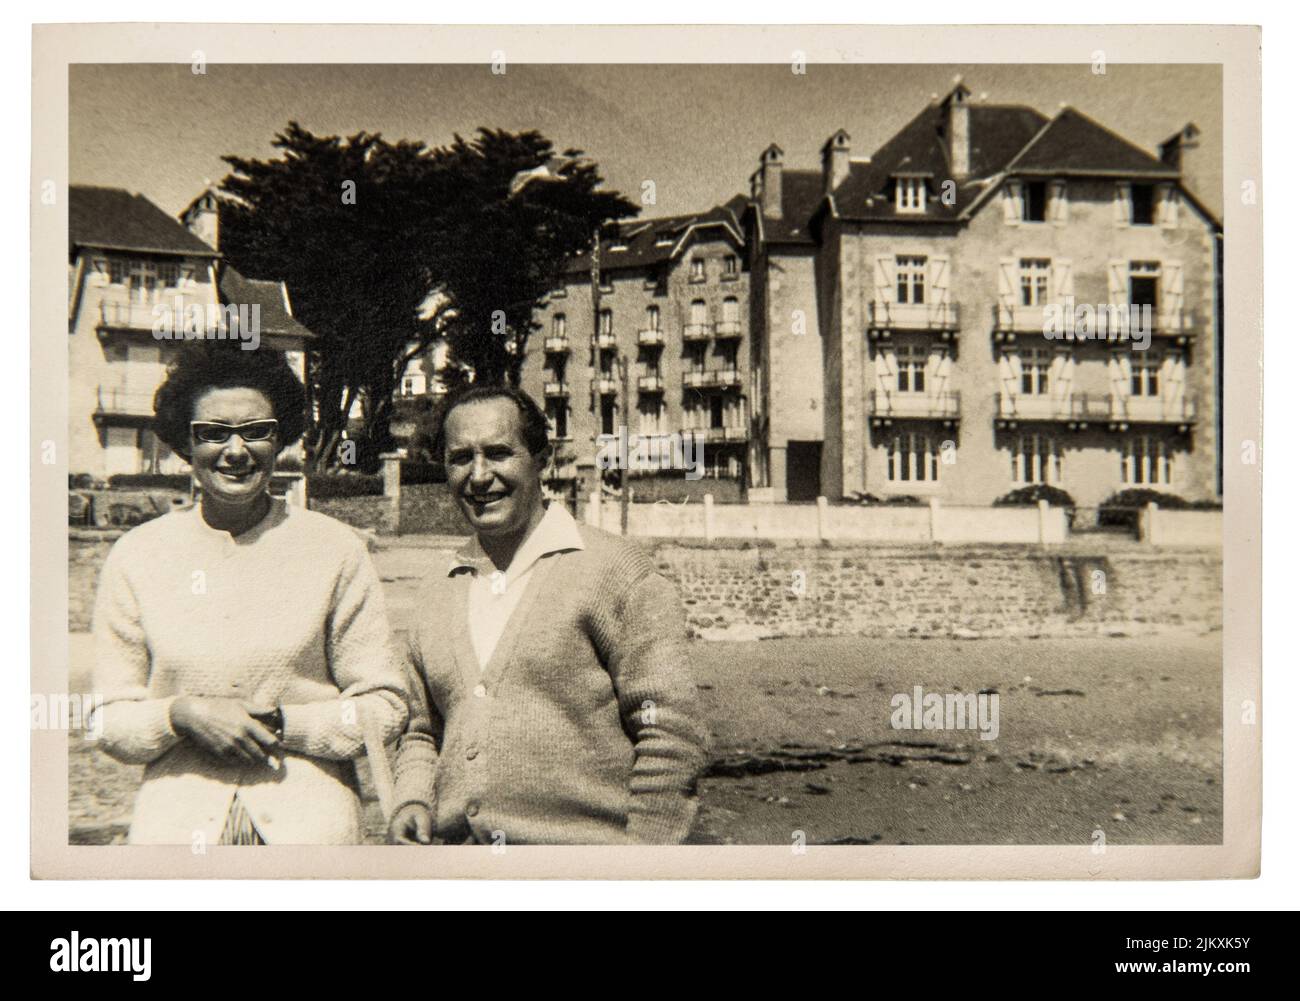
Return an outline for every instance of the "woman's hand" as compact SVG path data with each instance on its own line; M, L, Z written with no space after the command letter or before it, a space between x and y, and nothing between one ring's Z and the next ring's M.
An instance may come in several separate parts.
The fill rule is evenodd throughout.
M389 824L388 837L390 844L414 845L428 845L432 843L433 829L433 815L427 807L418 803L407 803L397 810Z
M251 716L248 704L236 699L180 697L173 701L170 712L172 727L176 732L192 741L209 754L231 764L264 764L272 768L277 767L276 760L282 753L279 742L271 731Z

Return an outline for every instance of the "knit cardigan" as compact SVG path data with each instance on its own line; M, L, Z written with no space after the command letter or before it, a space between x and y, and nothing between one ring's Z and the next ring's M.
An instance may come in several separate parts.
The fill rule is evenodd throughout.
M198 507L166 515L129 531L113 545L100 576L94 616L96 691L102 694L100 747L119 761L147 765L136 801L129 838L132 843L216 843L236 794L268 843L356 843L360 837L360 813L352 762L364 749L360 720L368 713L385 739L399 735L407 714L401 666L393 657L381 586L363 542L348 527L324 515L276 502L256 527L236 537L206 525ZM285 756L280 768L223 762L177 734L169 723L172 701L178 696L229 697L283 710Z
M675 844L687 837L698 806L694 787L707 758L707 736L698 723L695 688L687 661L684 618L677 592L640 550L590 526L578 526L586 549L553 553L539 560L490 660L481 670L468 633L469 572L437 577L427 585L421 606L426 613L408 635L411 714L395 763L396 803L421 803L434 813L437 836L446 841L517 844Z

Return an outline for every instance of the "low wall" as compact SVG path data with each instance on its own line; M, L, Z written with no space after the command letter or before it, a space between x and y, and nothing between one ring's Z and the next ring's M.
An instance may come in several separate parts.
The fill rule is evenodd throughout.
M397 511L392 499L382 496L357 496L330 498L309 498L309 507L354 527L383 534L389 534L397 530Z
M466 534L468 530L463 517L445 484L419 484L400 486L400 508L396 530L404 534L416 533L431 534Z
M711 494L717 503L723 504L742 503L746 497L739 480L702 477L697 480L688 480L680 471L672 476L630 476L629 483L635 503L653 503L660 500L676 503L687 501L701 503L705 494Z
M1063 543L1067 534L1066 510L1041 504L1035 507L946 507L933 500L928 506L873 506L831 505L822 500L815 504L764 504L738 505L714 504L707 497L703 503L630 504L628 526L630 535L643 537L719 539L829 540L892 543L930 542L953 543ZM616 500L595 505L592 498L584 510L587 523L612 531L619 531L620 513Z
M691 547L665 542L653 549L658 570L678 585L693 634L708 639L748 639L784 636L968 637L1154 633L1168 628L1217 629L1222 621L1222 562L1217 552L1153 553L1138 551L1050 554L1037 547L971 547L964 549L793 546L735 549Z
M1142 540L1158 546L1218 546L1222 544L1223 530L1223 515L1221 511L1194 511L1161 509L1151 504L1141 512L1139 523L1139 535Z

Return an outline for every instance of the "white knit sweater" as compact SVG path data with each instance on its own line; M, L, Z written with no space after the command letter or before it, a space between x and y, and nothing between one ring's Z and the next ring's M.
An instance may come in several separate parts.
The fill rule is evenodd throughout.
M131 530L112 547L101 574L94 615L96 692L103 696L101 748L119 760L147 765L132 820L131 843L216 843L236 792L268 843L354 844L360 837L360 812L351 760L363 753L361 714L370 714L387 741L401 731L406 715L405 690L391 648L381 586L362 541L348 527L324 515L275 502L264 521L238 537L208 527L197 508L169 514ZM284 709L286 757L278 771L262 765L231 766L174 733L169 720L171 702L179 695L237 698Z

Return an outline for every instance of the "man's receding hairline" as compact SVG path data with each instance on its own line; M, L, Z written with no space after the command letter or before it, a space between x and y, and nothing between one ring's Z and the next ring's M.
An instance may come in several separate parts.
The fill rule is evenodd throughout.
M445 450L450 451L451 447L448 431L448 425L456 409L477 404L487 404L499 401L508 404L515 417L516 430L515 435L519 443L523 445L525 452L533 456L540 455L544 448L534 452L529 448L527 435L528 415L523 405L516 397L503 392L453 400L443 419L443 442Z

